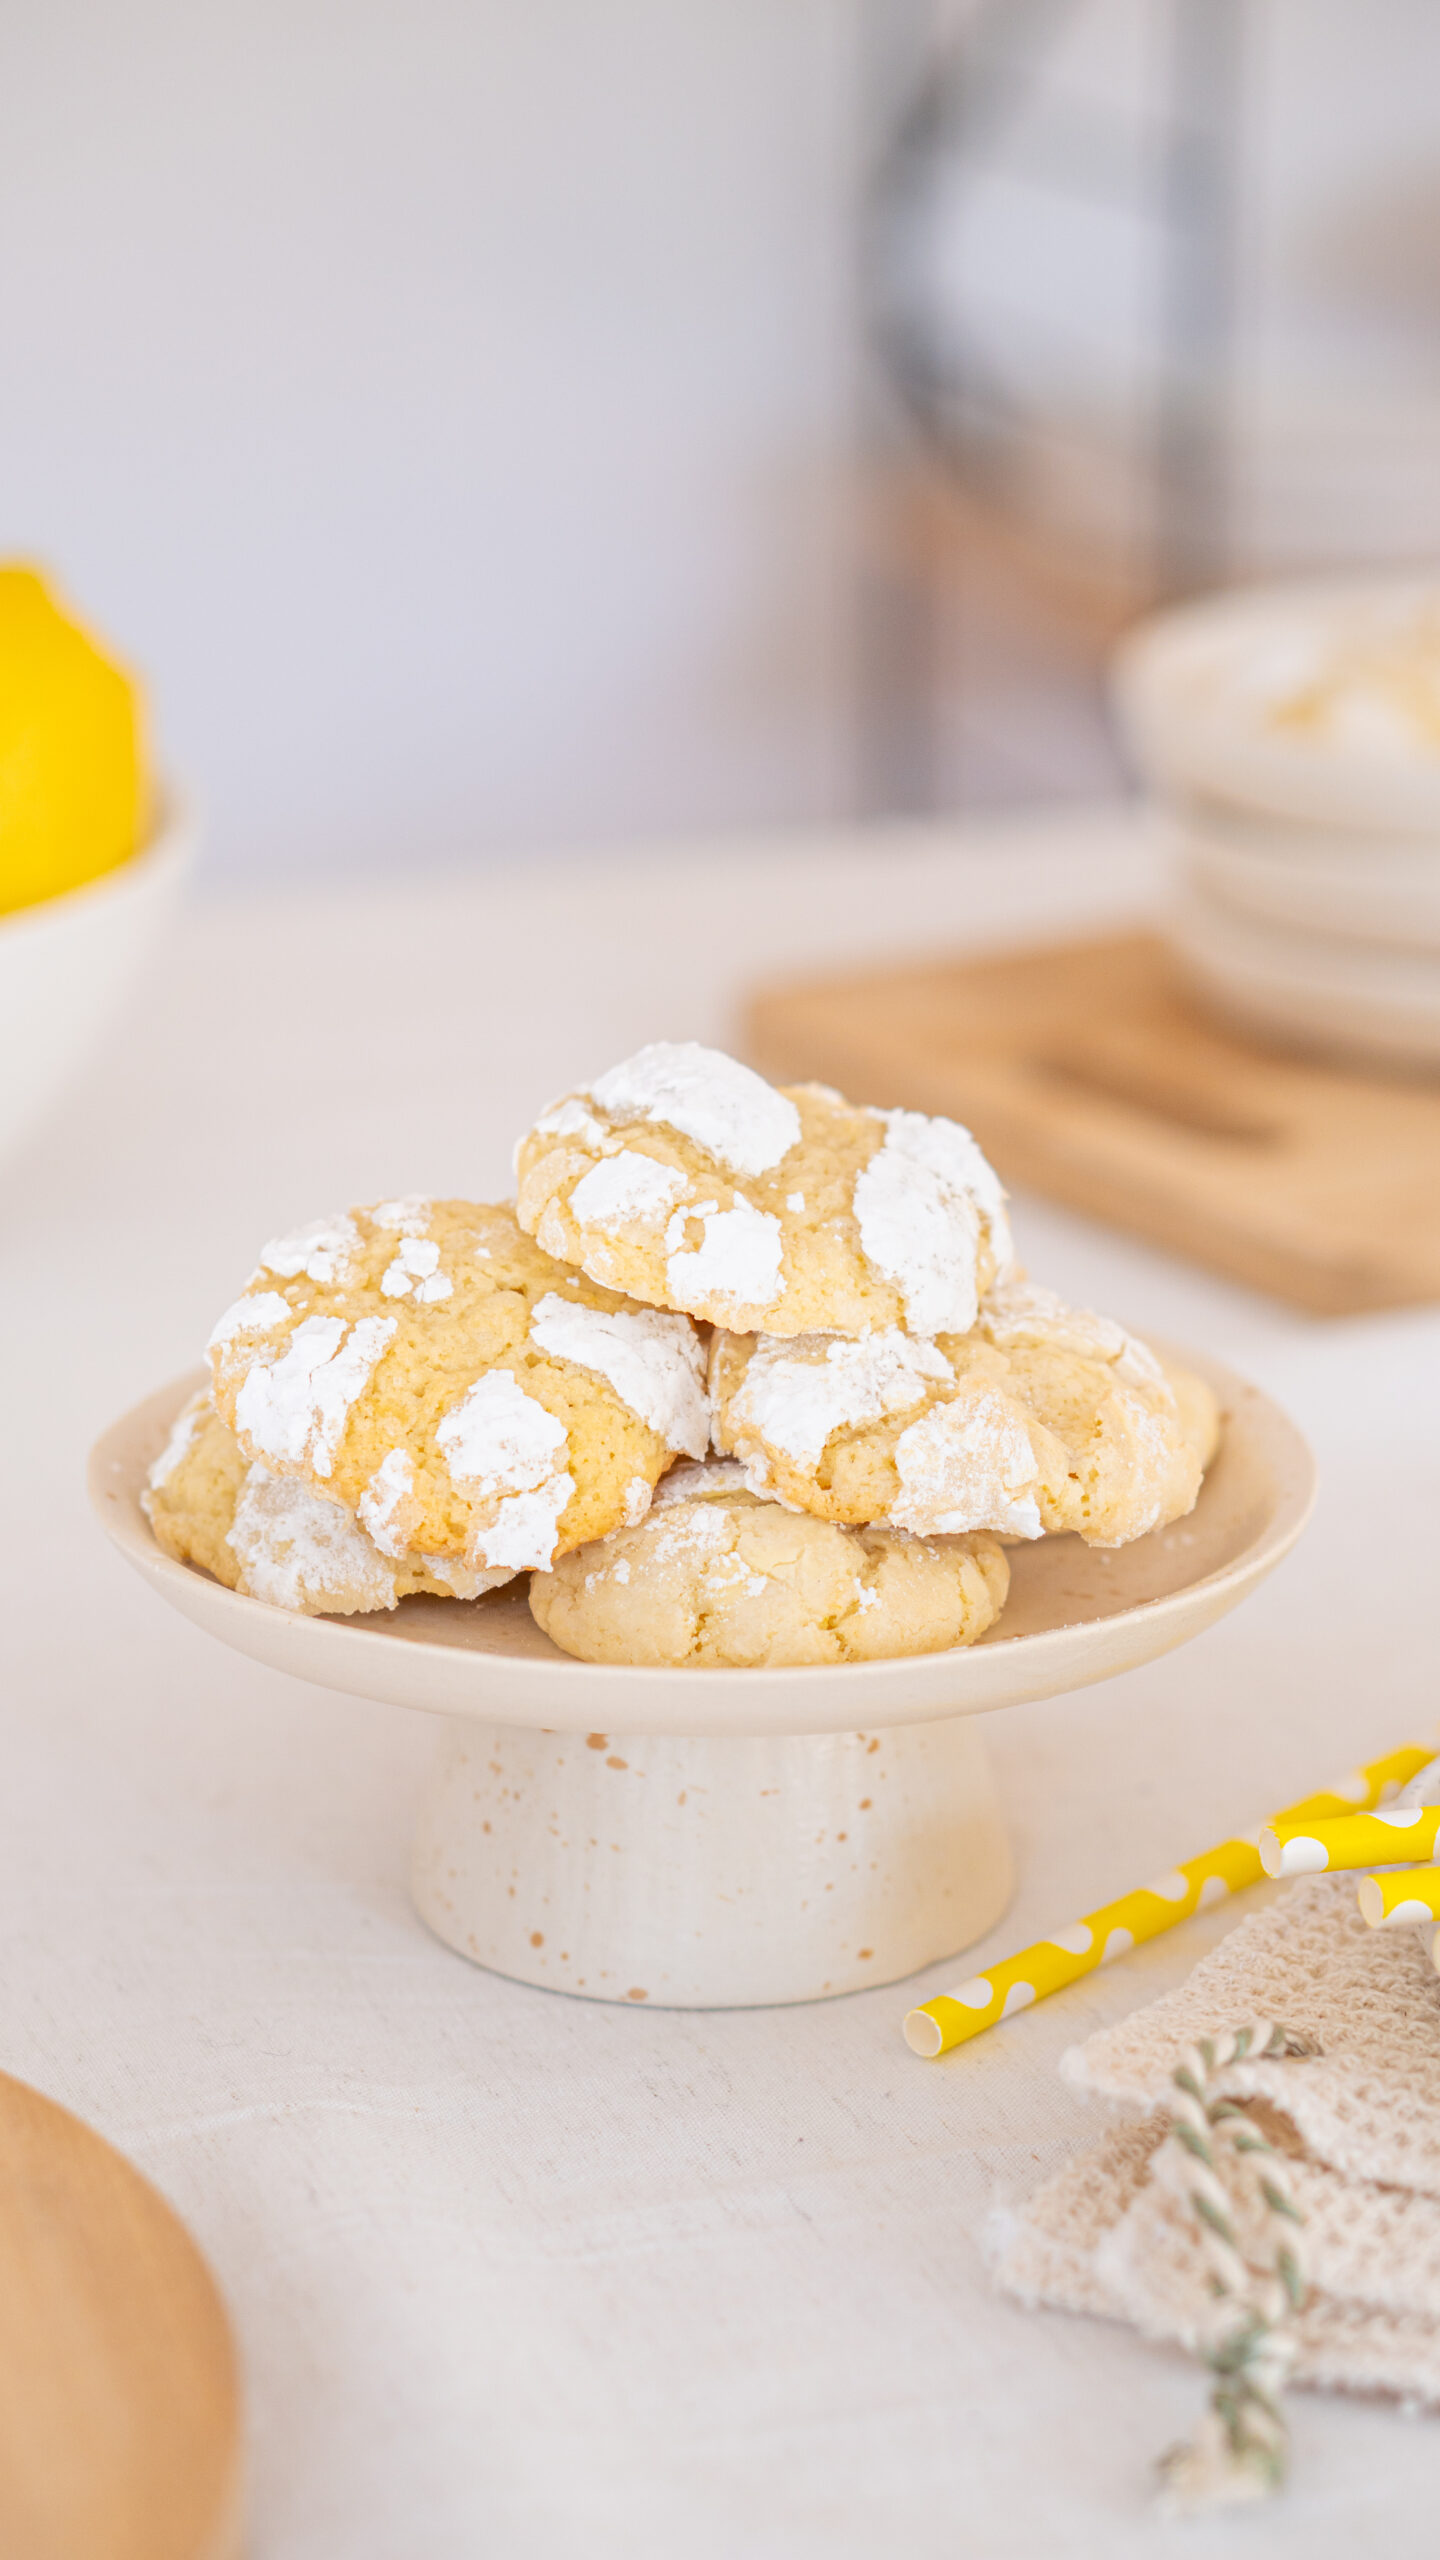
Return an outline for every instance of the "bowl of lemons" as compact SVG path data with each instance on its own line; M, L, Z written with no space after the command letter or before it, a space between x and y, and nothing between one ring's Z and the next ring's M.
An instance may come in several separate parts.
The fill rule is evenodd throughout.
M14 1147L82 1065L169 915L189 859L192 833L182 810L165 800L149 774L140 691L132 675L74 616L39 571L25 565L0 565L0 1155Z

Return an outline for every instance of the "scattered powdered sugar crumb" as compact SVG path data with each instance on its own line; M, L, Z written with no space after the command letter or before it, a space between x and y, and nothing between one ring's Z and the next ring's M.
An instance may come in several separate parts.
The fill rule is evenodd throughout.
M395 1257L382 1276L380 1285L383 1295L395 1298L405 1297L413 1291L417 1303L428 1303L449 1298L454 1284L439 1270L440 1248L436 1241L406 1237L401 1243Z
M700 1312L713 1304L723 1320L743 1330L746 1316L771 1311L785 1292L782 1278L783 1238L778 1218L739 1200L731 1209L723 1211L713 1201L675 1210L667 1228L667 1288L680 1305ZM693 1219L702 1225L702 1241L697 1249L685 1243L688 1222Z
M240 1567L240 1586L248 1595L285 1608L368 1610L392 1607L396 1599L395 1578L349 1511L294 1478L277 1477L258 1462L246 1474L227 1539Z
M409 1195L376 1205L369 1213L372 1223L386 1232L393 1232L409 1238L422 1238L428 1233L433 1203L424 1195Z
M603 1159L584 1174L570 1195L569 1209L576 1221L614 1233L631 1226L660 1227L688 1186L682 1173L634 1150L625 1149Z
M504 1566L513 1571L547 1567L553 1562L558 1523L574 1491L573 1478L562 1468L569 1441L564 1426L507 1371L498 1368L483 1375L442 1421L435 1436L453 1477L483 1503L497 1502L496 1519L474 1532L473 1559L492 1568Z
M730 1434L750 1432L802 1465L816 1465L833 1434L867 1424L921 1403L931 1383L953 1383L952 1367L933 1342L912 1339L893 1328L856 1340L813 1334L780 1341L762 1335L728 1411Z
M611 1567L612 1579L623 1585L627 1585L631 1577L631 1565L628 1558L620 1557L615 1559ZM591 1578L587 1578L587 1587Z
M150 1491L159 1491L181 1465L212 1415L213 1409L208 1393L202 1389L192 1396L182 1408L171 1428L164 1447L148 1471L147 1486ZM142 1493L141 1502L148 1515L149 1507L146 1494Z
M274 1361L257 1360L244 1377L236 1401L236 1428L263 1457L279 1465L312 1466L321 1476L329 1476L352 1404L363 1391L396 1330L394 1318L366 1317L349 1329L339 1317L311 1317L299 1324Z
M1013 1256L1003 1189L971 1134L958 1123L906 1111L874 1113L886 1126L883 1144L857 1177L852 1198L865 1257L901 1292L909 1331L922 1336L970 1330L978 1312L977 1261L983 1221L998 1274L1009 1270Z
M414 1497L414 1462L409 1452L399 1446L391 1448L373 1473L356 1507L360 1522L381 1553L397 1561L411 1545L411 1533L419 1512Z
M777 1165L802 1136L797 1107L755 1072L724 1053L692 1042L649 1045L596 1080L589 1097L613 1120L659 1122L687 1136L733 1172L755 1176Z
M208 1351L221 1351L238 1338L247 1334L271 1331L277 1324L288 1323L295 1311L277 1291L260 1291L241 1298L222 1314L211 1332L206 1347Z
M260 1256L260 1268L282 1278L307 1277L318 1285L342 1284L352 1275L361 1247L361 1237L353 1219L343 1212L322 1217L266 1244Z
M636 1527L646 1516L652 1504L652 1487L647 1479L638 1475L630 1479L626 1487L624 1502L623 1525L627 1527Z
M651 1309L609 1312L570 1302L551 1291L533 1307L530 1324L531 1340L553 1357L568 1360L605 1378L623 1402L669 1446L697 1460L705 1454L710 1438L709 1412L703 1388L704 1348L688 1317Z
M806 1204L804 1192L797 1191L786 1196L786 1207L788 1211L798 1214L804 1211Z
M1036 1459L1025 1421L1013 1403L993 1386L965 1387L955 1399L931 1410L901 1434L895 1451L901 1489L889 1516L893 1525L921 1535L951 1535L986 1529L1031 1538L1041 1535Z

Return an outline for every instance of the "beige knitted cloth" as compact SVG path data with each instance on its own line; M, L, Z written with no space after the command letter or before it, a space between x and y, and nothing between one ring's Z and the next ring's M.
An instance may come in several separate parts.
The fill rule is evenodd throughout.
M1306 1878L1235 1929L1180 1988L1067 2053L1061 2071L1076 2086L1123 2109L1130 2119L1053 2178L997 2231L995 2269L1000 2286L1019 2299L1124 2319L1152 2337L1203 2345L1216 2315L1192 2214L1165 2181L1151 2177L1152 2156L1166 2134L1169 2075L1196 2037L1262 2016L1315 2038L1319 2058L1238 2064L1224 2077L1228 2093L1252 2100L1270 2138L1288 2155L1296 2199L1305 2214L1311 2292L1297 2323L1296 2383L1388 2394L1440 2407L1440 1991L1426 1927L1369 1930L1358 1912L1353 1875Z

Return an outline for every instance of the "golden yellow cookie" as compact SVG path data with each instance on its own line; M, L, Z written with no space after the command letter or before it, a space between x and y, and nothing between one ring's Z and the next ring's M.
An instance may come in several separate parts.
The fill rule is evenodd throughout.
M1217 1398L1208 1383L1176 1362L1167 1359L1161 1363L1177 1400L1182 1432L1203 1473L1210 1465L1219 1444L1221 1421Z
M471 1599L514 1578L506 1571L475 1572L451 1559L381 1549L342 1505L318 1494L300 1478L274 1476L263 1464L247 1464L233 1435L203 1391L185 1405L140 1497L160 1547L178 1560L201 1565L226 1586L258 1599L307 1614L350 1614L392 1608L412 1592Z
M518 1221L547 1251L609 1285L727 1328L789 1336L818 1330L857 1336L899 1326L921 1335L967 1330L975 1320L979 1295L1011 1268L1012 1252L1002 1186L968 1131L950 1120L852 1106L824 1086L777 1089L736 1060L693 1043L651 1045L545 1113L517 1148Z
M688 1318L641 1307L554 1264L518 1227L509 1207L403 1199L321 1220L267 1246L246 1293L219 1321L209 1343L217 1411L234 1430L244 1457L338 1500L387 1553L404 1549L461 1560L470 1570L525 1570L644 1513L654 1484L678 1453L698 1457L709 1443L701 1341Z
M839 1663L931 1652L971 1643L996 1620L1008 1592L1009 1570L1003 1551L990 1537L923 1539L881 1528L845 1529L755 1498L735 1465L678 1467L663 1484L645 1521L562 1558L551 1572L531 1577L531 1609L538 1623L563 1650L588 1661L702 1667Z
M1189 1429L1173 1386L1151 1354L1115 1323L1068 1308L1051 1292L1016 1283L990 1294L970 1332L920 1341L893 1330L858 1341L819 1335L794 1340L717 1334L711 1347L710 1380L716 1447L742 1461L753 1489L821 1518L850 1523L884 1520L923 1536L987 1530L1020 1538L1073 1529L1095 1546L1123 1544L1192 1507L1204 1463L1204 1413L1196 1400Z

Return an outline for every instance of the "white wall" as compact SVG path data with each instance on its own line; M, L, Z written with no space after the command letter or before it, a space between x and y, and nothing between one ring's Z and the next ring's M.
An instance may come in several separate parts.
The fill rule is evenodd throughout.
M207 802L215 863L233 869L444 860L530 844L829 813L849 796L850 575L840 489L851 421L852 10L840 0L109 0L15 0L0 30L0 548L42 554L149 673L167 752Z

